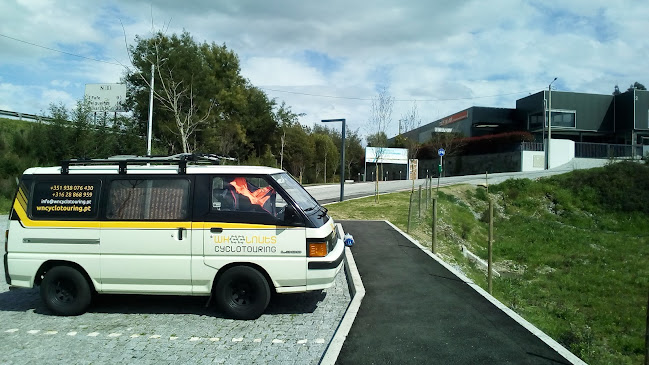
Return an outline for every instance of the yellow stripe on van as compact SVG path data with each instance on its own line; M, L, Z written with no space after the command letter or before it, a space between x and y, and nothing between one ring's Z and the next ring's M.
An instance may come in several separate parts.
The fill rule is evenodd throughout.
M133 229L175 229L179 228L192 229L209 229L215 227L227 229L270 229L293 228L289 227L270 225L235 223L211 222L170 221L82 221L60 220L33 220L28 217L24 208L16 201L14 207L23 225L27 227L44 227L67 228L82 228Z
M24 192L23 188L20 188L16 197L16 199L20 204L23 208L23 210L26 210L27 205L27 201L26 196Z
M101 221L101 228L138 229L175 229L180 228L191 229L191 222L187 222L175 221L171 222L167 221Z
M236 223L214 222L203 222L203 229L217 228L232 229L269 229L294 228L296 227L280 226L272 225L254 224ZM195 226L193 228L201 228Z

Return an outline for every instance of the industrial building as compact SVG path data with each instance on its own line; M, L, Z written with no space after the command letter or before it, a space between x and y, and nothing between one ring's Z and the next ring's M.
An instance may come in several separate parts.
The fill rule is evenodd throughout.
M547 125L551 124L551 137L558 139L567 139L577 142L583 142L634 145L649 145L649 91L635 89L616 95L605 95L545 90L517 100L515 109L503 108L481 107L474 106L402 134L403 136L421 143L428 142L434 133L459 133L466 137L473 137L512 131L528 131L534 136L536 141L542 142L547 134ZM551 116L551 123L547 122Z

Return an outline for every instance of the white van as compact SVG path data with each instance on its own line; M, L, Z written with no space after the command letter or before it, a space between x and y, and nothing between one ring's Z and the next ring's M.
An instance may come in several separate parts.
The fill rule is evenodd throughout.
M58 315L77 315L86 312L94 293L151 294L170 294L204 296L214 299L225 315L238 319L255 319L265 311L272 293L292 293L329 288L341 268L344 249L342 227L329 217L326 210L285 171L267 167L218 165L201 163L219 161L214 156L182 154L163 158L142 157L63 161L60 167L29 168L22 176L11 213L6 239L4 259L6 279L11 288L40 286L41 298L52 312Z

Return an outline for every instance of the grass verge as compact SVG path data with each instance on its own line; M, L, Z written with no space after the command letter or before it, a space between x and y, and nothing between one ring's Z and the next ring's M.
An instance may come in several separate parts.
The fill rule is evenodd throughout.
M608 205L597 203L600 195L585 191L588 199L561 185L569 181L568 176L538 181L516 180L491 187L489 197L484 188L460 185L440 189L438 201L438 254L447 262L459 269L486 290L486 274L464 258L461 252L462 245L482 258L487 258L487 219L488 197L495 201L495 220L494 267L502 276L493 280L493 295L589 364L641 364L644 356L644 331L649 280L649 228L646 223L649 215L643 212L608 209ZM388 220L407 232L409 192L382 195L378 205L372 197L328 205L329 213L337 220ZM417 192L414 193L410 235L426 246L431 246L431 210L423 201L421 218L418 212Z

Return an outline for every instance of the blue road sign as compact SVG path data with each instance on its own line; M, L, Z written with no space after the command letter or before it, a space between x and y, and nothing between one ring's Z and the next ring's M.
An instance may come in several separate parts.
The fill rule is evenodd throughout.
M440 157L445 155L445 150L442 148L441 147L438 151L438 154Z

